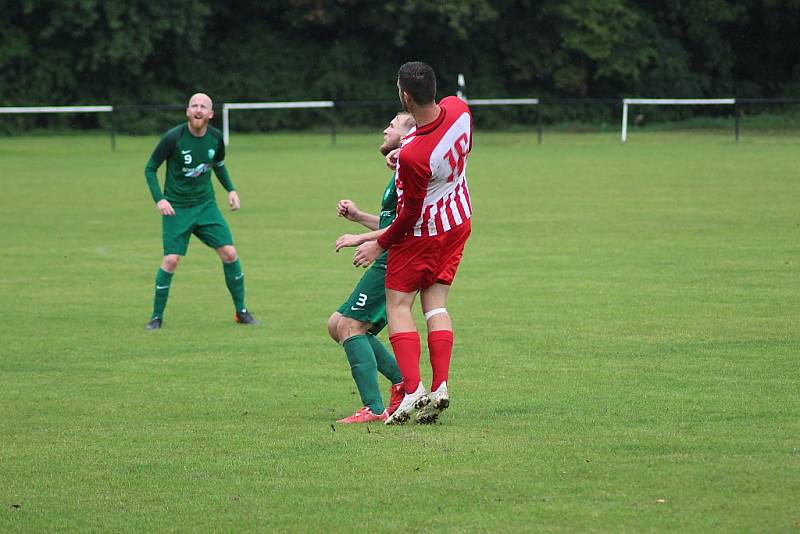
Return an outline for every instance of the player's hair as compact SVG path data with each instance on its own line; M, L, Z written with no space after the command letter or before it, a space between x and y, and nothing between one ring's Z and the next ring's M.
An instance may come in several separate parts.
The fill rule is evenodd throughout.
M213 112L213 101L209 95L205 93L194 93L190 98L187 104L187 108L191 103L191 102L195 97L200 96L204 97L208 99L210 104L210 108Z
M409 129L417 124L414 117L410 112L406 111L399 111L396 115L402 119L404 125Z
M426 105L434 102L436 94L436 79L434 71L430 66L425 63L416 61L406 63L401 66L398 72L398 81L400 89L410 95L416 104L421 105Z

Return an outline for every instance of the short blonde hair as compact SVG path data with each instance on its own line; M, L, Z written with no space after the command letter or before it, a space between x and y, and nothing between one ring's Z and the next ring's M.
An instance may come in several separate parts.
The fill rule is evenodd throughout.
M416 126L416 122L413 116L410 112L406 111L401 111L397 113L397 116L401 118L403 122L403 125L407 127L407 129L411 129L412 127Z

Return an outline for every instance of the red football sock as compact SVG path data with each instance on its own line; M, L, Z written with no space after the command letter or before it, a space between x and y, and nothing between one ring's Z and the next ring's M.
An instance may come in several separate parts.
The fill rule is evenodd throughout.
M453 344L453 332L449 330L439 330L428 333L428 345L433 376L431 391L435 391L443 382L448 380L448 376Z
M419 333L415 331L408 332L400 332L390 335L389 339L393 349L397 363L402 375L406 393L409 394L415 392L420 382L420 371L419 367L421 350Z

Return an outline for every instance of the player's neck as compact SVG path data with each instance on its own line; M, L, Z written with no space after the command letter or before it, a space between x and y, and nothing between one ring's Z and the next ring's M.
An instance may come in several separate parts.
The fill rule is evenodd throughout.
M440 109L439 104L433 103L425 106L416 107L412 112L418 128L421 128L437 119L440 113Z
M201 127L199 129L192 126L191 121L188 121L188 127L189 131L193 136L198 137L202 137L207 133L208 124L206 123Z

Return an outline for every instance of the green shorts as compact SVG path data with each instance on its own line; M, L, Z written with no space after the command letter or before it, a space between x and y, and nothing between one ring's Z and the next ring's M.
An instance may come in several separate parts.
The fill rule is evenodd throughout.
M386 265L379 263L374 263L364 274L356 285L350 297L336 310L344 316L365 323L372 323L369 334L376 335L387 325L386 310L385 277Z
M224 246L233 244L231 232L214 199L209 201L195 206L183 207L174 207L175 215L171 216L162 216L162 234L164 255L173 254L184 256L187 251L190 238L192 234L196 235L200 240L208 246L215 249Z

